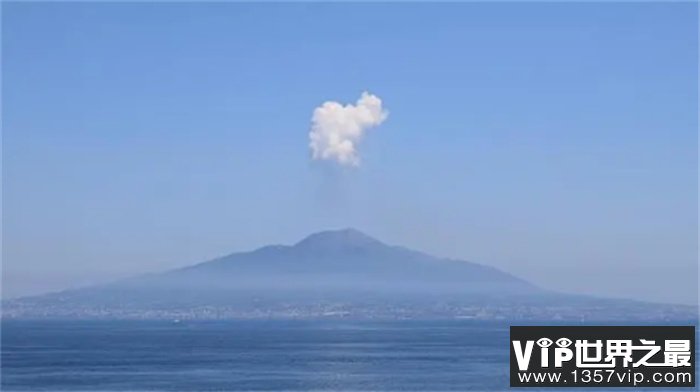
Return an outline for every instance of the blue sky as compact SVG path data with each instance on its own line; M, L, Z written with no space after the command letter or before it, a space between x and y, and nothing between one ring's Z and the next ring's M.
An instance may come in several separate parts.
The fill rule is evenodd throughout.
M329 228L355 227L387 242L493 265L552 289L642 299L691 303L697 301L697 178L698 74L697 4L687 3L606 3L320 4L4 3L3 8L3 292L9 297L111 280L143 272L161 270L271 243L292 243L309 233ZM352 169L310 159L308 136L313 109L325 101L354 102L365 89L380 97L391 115L380 127L370 130L359 147L362 165Z

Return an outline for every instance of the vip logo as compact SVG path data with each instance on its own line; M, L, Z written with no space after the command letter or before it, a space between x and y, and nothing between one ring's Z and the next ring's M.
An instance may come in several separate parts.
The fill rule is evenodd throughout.
M569 338L560 338L555 342L548 338L544 337L536 341L529 340L525 341L524 348L521 341L517 340L512 342L519 370L522 371L528 370L534 347L536 343L540 350L540 365L543 369L549 367L550 349L551 345L557 345L553 349L554 367L562 367L563 362L570 361L574 356L574 352L569 348L573 343Z
M665 340L663 346L656 344L655 340L638 339L640 344L636 344L630 339L598 340L578 340L574 343L570 339L563 337L554 341L544 336L536 341L530 340L523 341L517 340L512 341L515 356L519 371L528 371L535 345L539 348L540 368L550 368L550 356L553 356L553 368L561 368L565 362L576 359L576 368L614 368L617 364L617 359L621 359L621 367L637 367L641 366L652 367L691 367L691 341L686 339L680 340L673 339ZM658 353L664 353L661 361L655 361L650 360ZM641 353L645 355L636 355L639 359L634 361L632 356L636 353ZM568 347L575 345L575 350Z

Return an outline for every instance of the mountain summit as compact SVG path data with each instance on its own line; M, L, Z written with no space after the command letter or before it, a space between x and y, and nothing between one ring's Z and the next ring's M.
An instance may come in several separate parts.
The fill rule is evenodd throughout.
M352 228L324 231L312 234L297 243L294 248L314 250L312 249L326 250L333 249L337 250L367 248L382 246L386 245L360 231Z
M539 309L543 307L561 310L563 306L578 317L580 304L591 304L592 299L549 292L493 267L466 261L441 258L401 247L388 245L355 229L316 232L293 245L273 245L246 252L237 253L187 267L103 285L4 302L3 313L4 317L100 317L107 315L113 318L231 318L268 317L301 318L329 316L384 318L427 317L526 317L522 314L542 315ZM601 309L601 300L595 300L592 309Z

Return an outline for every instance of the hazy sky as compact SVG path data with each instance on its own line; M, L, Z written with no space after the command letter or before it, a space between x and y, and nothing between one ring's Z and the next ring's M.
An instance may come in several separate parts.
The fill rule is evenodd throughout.
M593 4L522 3L464 4L109 4L3 4L3 292L7 296L45 292L180 266L271 243L292 243L310 233L329 228L354 227L384 241L433 253L494 265L547 288L583 293L690 303L697 301L697 179L698 73L697 4L688 3ZM359 166L342 168L330 161L311 161L309 134L313 109L329 100L354 104L365 89L381 99L390 116L367 132L358 148Z

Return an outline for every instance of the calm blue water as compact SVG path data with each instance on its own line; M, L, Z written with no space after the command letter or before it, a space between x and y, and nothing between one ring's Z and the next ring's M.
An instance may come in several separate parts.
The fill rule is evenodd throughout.
M67 391L240 391L247 390L296 391L321 390L423 391L452 390L508 390L508 326L504 324L480 323L465 321L421 322L410 321L390 322L301 321L297 322L266 321L186 322L179 324L152 321L52 322L5 321L2 325L2 391Z
M508 390L509 330L507 324L466 321L406 321L384 322L306 321L287 322L275 321L184 322L180 323L144 321L58 322L3 321L1 391L339 391L481 391ZM631 388L616 388L621 392Z

